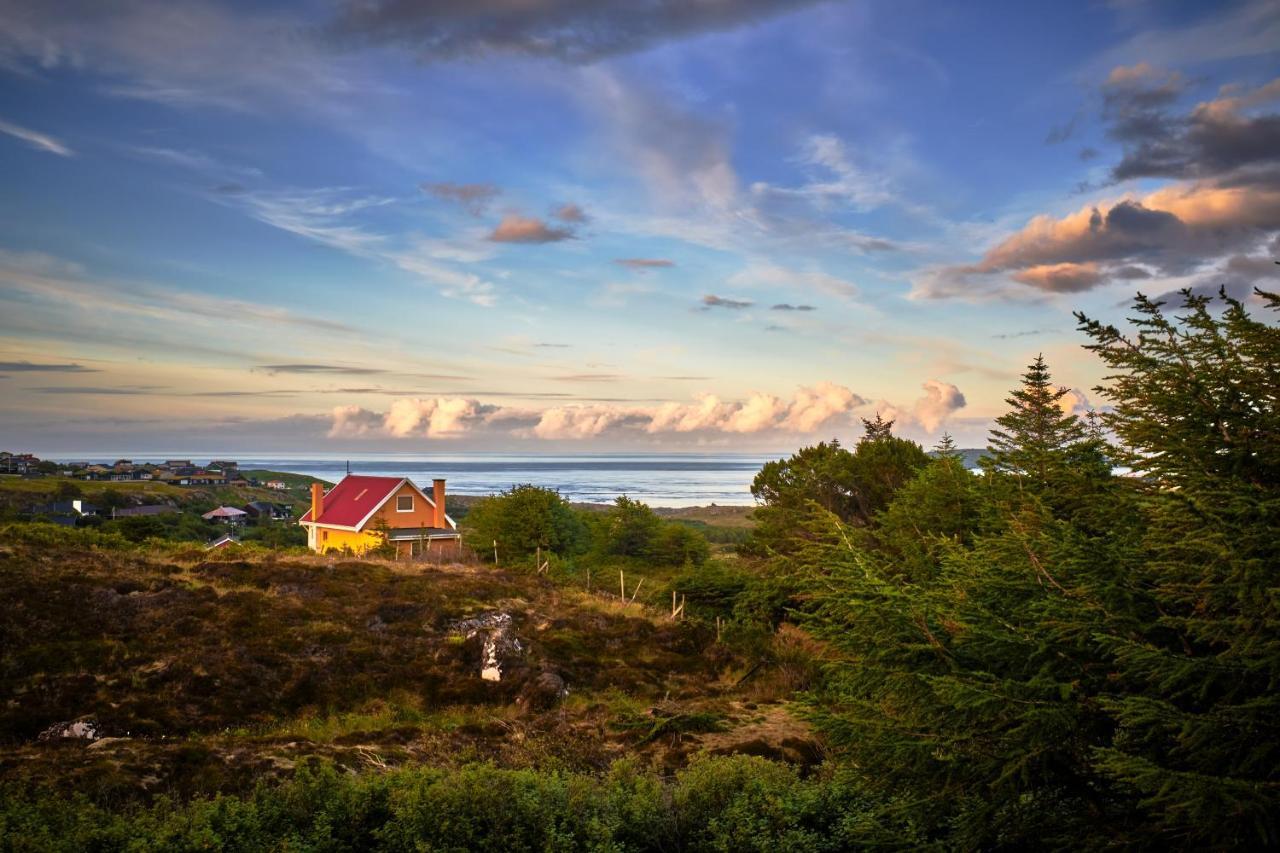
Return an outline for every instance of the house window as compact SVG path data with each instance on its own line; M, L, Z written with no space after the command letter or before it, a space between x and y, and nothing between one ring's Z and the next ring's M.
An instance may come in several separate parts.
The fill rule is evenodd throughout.
M322 532L322 541L327 541L329 534L330 533L326 530Z
M413 503L413 496L409 495L397 497L397 512L412 512L414 508Z

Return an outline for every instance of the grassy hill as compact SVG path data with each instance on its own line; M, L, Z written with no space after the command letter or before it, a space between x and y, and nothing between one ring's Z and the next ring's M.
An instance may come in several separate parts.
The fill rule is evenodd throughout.
M821 749L784 700L796 685L796 668L759 668L758 656L717 637L714 625L672 621L660 607L665 590L654 588L659 608L621 604L613 594L584 591L573 578L539 576L460 564L438 566L242 552L209 559L199 551L118 550L93 544L93 531L55 531L36 525L14 525L0 532L0 580L7 602L0 619L0 783L78 791L103 804L148 800L159 792L185 797L222 792L244 793L261 781L288 778L304 759L318 758L361 773L416 766L456 767L480 760L511 768L554 766L591 774L628 755L661 772L684 766L696 754L755 753L804 763L816 761ZM482 643L459 623L506 613L518 644L497 683L480 679ZM40 739L51 726L90 718L100 731L96 741ZM545 694L546 674L562 681L569 694L560 702Z

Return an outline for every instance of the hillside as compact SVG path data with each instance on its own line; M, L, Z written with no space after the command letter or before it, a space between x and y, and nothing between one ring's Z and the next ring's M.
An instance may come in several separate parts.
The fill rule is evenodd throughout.
M794 686L785 671L753 670L753 660L716 641L716 629L575 587L572 582L461 564L437 566L273 556L206 560L199 552L163 554L44 543L33 533L0 546L0 581L11 604L0 612L0 780L80 791L99 801L144 800L159 792L187 795L247 790L261 780L289 776L301 760L316 755L353 769L377 770L410 765L456 766L484 759L506 767L555 766L593 772L628 754L660 770L683 766L695 754L746 752L811 764L822 752L782 700ZM500 646L501 681L482 680L484 629L511 620ZM51 737L77 721L93 725L93 739Z
M261 470L241 472L248 478L255 478L262 482L278 478L290 486L286 491L250 486L181 486L153 481L89 481L54 475L28 478L11 475L0 475L0 507L23 513L34 504L56 500L59 494L73 494L99 506L115 503L126 506L162 503L180 507L217 505L222 504L240 506L251 501L264 501L288 504L298 511L304 509L309 499L310 482L323 482L307 476Z

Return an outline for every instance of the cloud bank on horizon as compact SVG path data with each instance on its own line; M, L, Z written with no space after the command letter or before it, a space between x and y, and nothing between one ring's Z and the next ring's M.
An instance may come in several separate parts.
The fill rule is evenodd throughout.
M857 437L860 417L883 413L905 434L929 443L944 430L979 445L1024 364L1043 351L1075 410L1086 411L1100 371L1073 335L1072 309L1116 320L1132 292L1227 291L1240 299L1280 283L1280 7L1264 0L1223 3L1001 4L978 11L928 2L730 0L370 2L258 7L213 0L143 0L120 6L56 0L0 5L0 209L6 223L0 246L0 429L18 449L86 449L191 436L226 447L528 447L784 449L821 436Z

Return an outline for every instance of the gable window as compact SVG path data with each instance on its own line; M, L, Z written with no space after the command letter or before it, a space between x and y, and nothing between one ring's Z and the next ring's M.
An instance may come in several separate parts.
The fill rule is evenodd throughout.
M396 508L398 512L412 512L414 508L413 501L413 496L409 495L399 496L398 495Z

